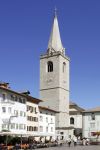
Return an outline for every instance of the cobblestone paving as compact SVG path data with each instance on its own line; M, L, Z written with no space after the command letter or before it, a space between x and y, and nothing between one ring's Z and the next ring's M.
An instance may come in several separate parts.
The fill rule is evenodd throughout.
M55 147L44 148L38 149L36 150L100 150L100 145L97 145L93 146L95 145L91 146L90 145L88 146L74 146L76 147L73 146L69 147L66 145L63 146Z

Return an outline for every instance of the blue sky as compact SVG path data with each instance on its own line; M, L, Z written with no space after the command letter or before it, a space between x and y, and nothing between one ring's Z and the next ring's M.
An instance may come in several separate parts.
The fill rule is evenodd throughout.
M63 45L66 49L66 54L71 58L70 67L70 99L75 102L79 104L81 107L88 108L94 107L100 105L100 43L100 0L58 0L16 0L18 1L11 0L4 0L0 2L0 71L0 80L2 81L9 82L12 89L19 91L29 89L33 97L39 97L39 62L40 54L44 54L46 52L50 33L53 19L55 5L59 11L57 13L61 36Z

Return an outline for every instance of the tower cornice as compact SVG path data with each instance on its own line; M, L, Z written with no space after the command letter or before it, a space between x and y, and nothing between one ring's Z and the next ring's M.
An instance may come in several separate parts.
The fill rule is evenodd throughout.
M67 60L70 61L70 58L69 57L64 55L60 52L55 52L57 53L52 53L48 55L48 54L41 55L40 58L41 59L48 58L56 56L61 56Z

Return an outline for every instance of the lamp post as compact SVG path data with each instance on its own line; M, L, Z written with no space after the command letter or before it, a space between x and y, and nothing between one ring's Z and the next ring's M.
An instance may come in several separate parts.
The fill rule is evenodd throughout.
M89 131L88 138L92 137L91 136L90 128L89 126Z

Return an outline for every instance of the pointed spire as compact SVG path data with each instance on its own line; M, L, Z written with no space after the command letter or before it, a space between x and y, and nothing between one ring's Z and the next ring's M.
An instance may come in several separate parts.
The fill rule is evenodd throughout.
M62 44L60 35L58 22L57 15L57 10L55 7L55 12L53 24L51 32L49 41L48 46L48 50L49 54L51 52L58 52L58 51L62 53L64 52L64 49Z

